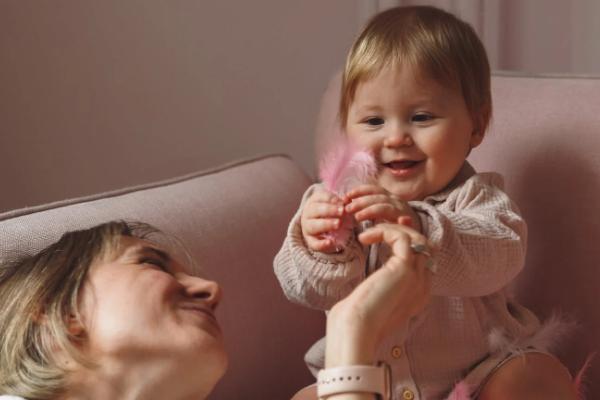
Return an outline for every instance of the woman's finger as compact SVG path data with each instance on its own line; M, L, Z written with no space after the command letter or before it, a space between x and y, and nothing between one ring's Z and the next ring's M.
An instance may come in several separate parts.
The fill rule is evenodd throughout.
M394 240L403 233L409 236L411 240L414 239L422 243L426 241L423 235L408 226L389 223L380 223L362 232L359 236L359 240L366 245L381 242L385 242L390 245L392 245Z

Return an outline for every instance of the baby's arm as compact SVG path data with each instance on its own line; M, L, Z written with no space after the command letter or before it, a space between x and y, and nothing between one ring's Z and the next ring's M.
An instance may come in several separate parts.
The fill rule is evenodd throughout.
M437 272L432 279L432 294L443 296L482 296L490 294L506 286L523 268L526 249L527 228L515 205L502 189L503 185L502 177L497 174L479 174L470 178L459 188L449 195L445 202L438 204L433 201L415 201L410 203L420 217L423 234L438 248L435 257Z
M303 237L301 222L303 207L318 186L314 185L304 194L300 208L291 221L283 244L274 261L274 267L276 275L286 296L293 302L316 309L326 310L350 293L355 286L363 279L366 255L364 250L353 234L344 249L340 252L329 254L309 249Z

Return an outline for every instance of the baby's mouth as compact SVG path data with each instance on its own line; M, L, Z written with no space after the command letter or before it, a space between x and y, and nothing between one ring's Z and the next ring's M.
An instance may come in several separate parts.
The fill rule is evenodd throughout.
M395 161L383 164L385 167L394 170L407 170L412 168L416 166L422 162L423 161L408 160L404 160L402 161Z

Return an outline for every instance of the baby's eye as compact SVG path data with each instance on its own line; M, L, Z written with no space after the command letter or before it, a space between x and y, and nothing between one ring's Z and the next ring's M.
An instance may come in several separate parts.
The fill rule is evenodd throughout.
M426 122L432 120L434 117L432 115L424 113L420 113L412 116L411 120L413 121L411 122Z
M365 121L366 124L372 126L379 126L384 124L384 122L383 118L377 117L369 117L371 118L367 118Z

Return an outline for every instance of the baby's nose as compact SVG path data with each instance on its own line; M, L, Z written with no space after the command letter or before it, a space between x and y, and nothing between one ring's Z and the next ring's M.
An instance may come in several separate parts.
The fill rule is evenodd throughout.
M384 146L392 148L395 147L411 146L415 144L414 143L412 136L408 131L402 129L402 127L398 127L390 130L384 140Z

